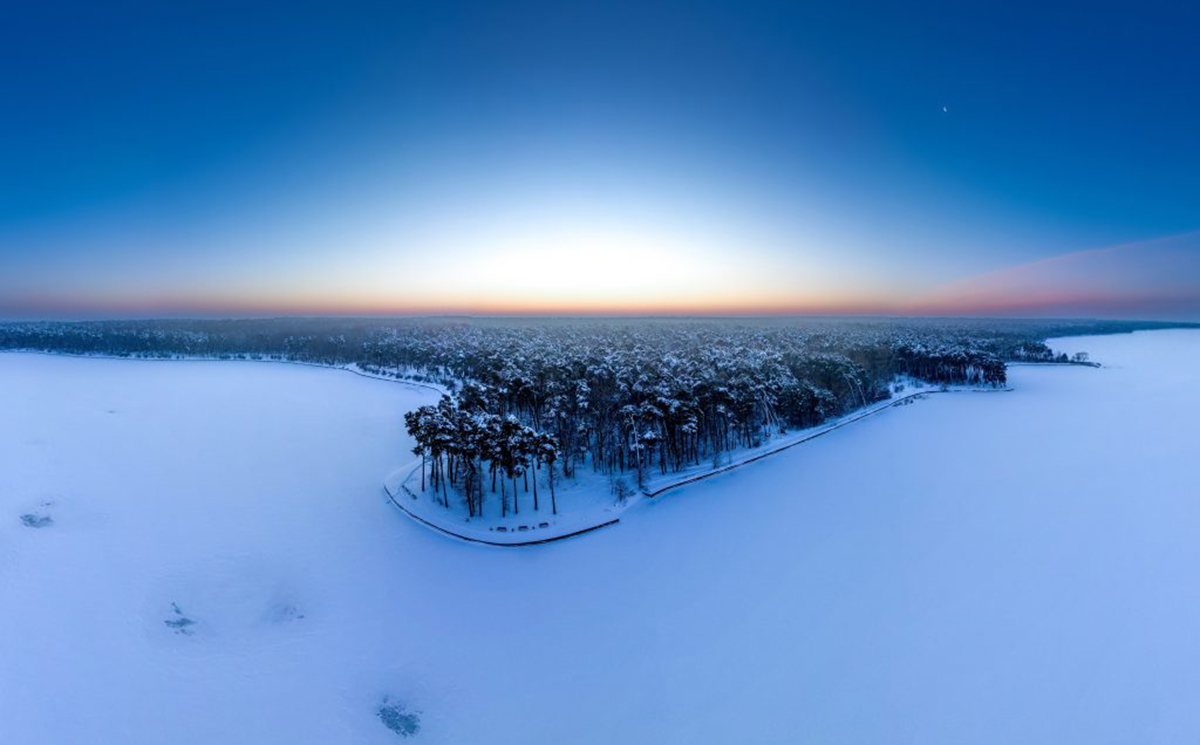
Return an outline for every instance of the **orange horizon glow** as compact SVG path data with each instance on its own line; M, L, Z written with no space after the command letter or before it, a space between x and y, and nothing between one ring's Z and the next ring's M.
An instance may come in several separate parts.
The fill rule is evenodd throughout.
M1165 297L1157 295L1119 297L1084 294L1049 297L1031 297L1002 300L993 298L974 303L903 302L745 303L695 305L670 303L578 304L482 302L456 305L424 305L393 303L366 303L350 301L275 302L266 300L149 299L118 301L51 301L0 306L0 313L11 313L19 317L212 317L318 316L349 317L716 317L864 316L885 317L1016 317L1029 316L1062 317L1141 317L1163 312L1186 311L1196 300L1191 296Z
M932 288L850 287L845 280L815 280L793 270L762 277L737 272L741 267L727 264L725 274L695 272L684 280L643 273L627 282L615 273L594 279L583 263L569 267L570 287L558 288L555 275L544 275L514 287L519 272L502 277L482 270L450 292L431 286L446 273L427 269L415 276L411 271L389 289L388 274L367 274L366 281L344 276L332 278L328 285L282 281L269 290L255 292L246 282L237 290L186 288L117 295L91 291L12 295L0 300L0 314L24 317L101 316L321 316L572 316L591 317L682 316L708 317L851 316L1031 316L1196 319L1200 305L1200 234L1194 233L1157 240L1070 253L968 277ZM667 272L674 256L659 260Z
M245 315L318 315L375 317L398 316L636 316L674 315L679 316L873 315L895 312L902 306L879 303L771 303L735 302L702 304L667 302L637 302L625 304L485 301L451 304L429 304L295 299L288 301L261 299L148 298L123 300L86 300L66 298L33 302L7 303L0 307L0 312L67 314L142 314L165 313L173 315L192 313L208 316L216 314Z

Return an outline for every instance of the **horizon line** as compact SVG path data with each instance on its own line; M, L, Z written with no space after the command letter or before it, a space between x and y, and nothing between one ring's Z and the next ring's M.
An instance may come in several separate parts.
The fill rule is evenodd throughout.
M474 313L452 312L363 314L353 313L288 313L188 315L165 314L137 316L78 316L0 317L0 324L43 323L181 322L263 321L302 320L386 321L479 320L579 320L668 321L672 320L731 321L809 319L838 320L929 320L1061 322L1157 323L1184 326L1200 326L1200 319L1135 317L1116 317L1097 315L1031 315L957 314L863 312L809 312L800 312L725 314L687 312L673 313Z

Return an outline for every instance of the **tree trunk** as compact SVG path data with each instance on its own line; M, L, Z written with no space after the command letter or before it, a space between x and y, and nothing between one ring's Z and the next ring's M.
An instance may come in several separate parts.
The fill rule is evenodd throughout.
M441 479L443 498L443 503L446 508L449 509L448 492L447 493L446 479L443 471L443 475ZM442 470L439 466L440 473Z

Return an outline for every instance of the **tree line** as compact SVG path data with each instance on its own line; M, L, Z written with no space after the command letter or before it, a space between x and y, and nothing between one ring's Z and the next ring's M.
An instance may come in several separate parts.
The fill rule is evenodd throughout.
M891 385L905 377L937 384L1005 385L1004 360L975 346L907 335L839 331L816 334L787 329L695 324L597 326L584 324L483 329L467 327L444 336L401 333L376 338L367 349L369 368L384 371L388 360L405 360L407 369L420 369L463 383L455 394L410 414L405 421L422 459L422 488L427 477L449 507L448 483L464 495L471 516L482 510L485 474L492 494L499 488L500 512L517 511L531 473L535 492L539 473L571 479L580 466L609 474L633 473L640 484L652 471L663 474L721 459L733 450L752 447L791 429L809 427L889 397Z
M1049 336L1107 333L1180 325L1121 322L948 319L581 320L577 319L285 319L0 323L0 348L154 357L254 358L355 365L381 375L437 383L452 393L437 404L410 413L404 421L423 461L422 486L430 486L448 507L455 498L465 501L469 515L481 515L485 494L496 494L502 514L540 506L539 477L546 478L552 511L556 512L555 479L574 477L580 467L610 474L633 473L640 482L652 473L667 473L703 463L718 463L732 451L755 446L780 433L819 424L884 399L908 381L936 385L1004 386L1006 361L1070 362L1044 344Z
M540 510L538 479L544 465L547 474L552 515L558 512L554 481L554 466L559 457L558 444L552 436L523 424L513 415L499 416L476 406L470 395L455 397L444 396L436 405L424 406L404 415L406 429L416 442L413 452L421 456L421 490L426 490L426 472L434 495L438 495L446 509L451 507L450 486L455 488L465 501L470 518L483 513L485 471L490 481L490 492L496 494L498 477L501 516L520 513L519 478L526 494L530 491L530 476L532 472L532 504L535 511ZM474 389L468 385L463 392L468 394Z

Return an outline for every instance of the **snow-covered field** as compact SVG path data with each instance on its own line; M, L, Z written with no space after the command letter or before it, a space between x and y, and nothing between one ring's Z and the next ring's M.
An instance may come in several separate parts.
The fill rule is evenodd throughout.
M710 743L1187 743L1200 741L1200 437L1200 331L1167 331L1056 341L1063 351L1087 351L1106 368L1014 366L1010 395L944 396L897 408L751 465L672 492L604 532L523 550L474 546L443 537L403 517L381 493L380 477L410 456L400 414L437 394L333 370L253 363L143 362L0 354L0 742L7 743Z

